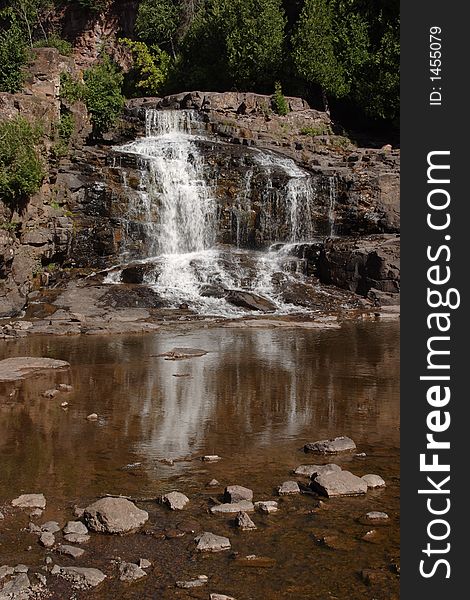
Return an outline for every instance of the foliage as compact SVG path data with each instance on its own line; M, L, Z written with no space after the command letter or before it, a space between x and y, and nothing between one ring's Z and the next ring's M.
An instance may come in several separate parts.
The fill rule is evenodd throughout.
M77 0L78 4L87 9L93 12L98 13L103 11L109 3L109 0Z
M105 132L116 122L122 111L124 104L124 98L122 94L123 74L107 55L103 55L100 61L84 72L84 79L83 98L90 114L93 128L93 132L95 136L100 136Z
M73 78L71 74L67 72L63 72L60 76L60 89L59 94L61 99L71 103L75 102L84 98L84 85L80 82Z
M55 142L51 149L51 154L53 158L58 159L68 155L70 142L75 126L74 116L69 112L63 112L61 115L58 123L55 128Z
M156 45L160 46L165 44L170 43L174 54L174 48L173 41L179 22L181 11L181 4L168 0L143 0L139 6L135 25L135 29L140 38L145 42L151 46Z
M138 42L126 38L119 40L123 43L131 50L135 69L137 73L138 80L136 86L147 95L158 95L168 78L172 61L170 55L166 52L162 50L155 44L148 46L143 42Z
M42 129L39 124L32 124L23 117L20 116L0 123L0 198L9 203L16 203L30 196L38 191L45 175L44 167L39 155L37 147L42 137Z
M272 100L274 111L279 115L284 116L289 113L289 106L287 101L282 91L282 87L280 82L275 82L275 91Z
M313 137L323 135L330 135L331 131L328 125L323 125L319 126L308 126L304 127L300 130L300 134Z
M71 43L65 40L54 34L52 34L46 38L37 40L33 45L36 48L46 47L49 48L56 48L62 56L70 56L72 53L73 47Z
M0 34L0 91L9 92L13 93L19 91L23 82L23 68L27 61L28 57L28 51L20 25L14 15L4 13L0 18L0 25L2 21L5 25Z

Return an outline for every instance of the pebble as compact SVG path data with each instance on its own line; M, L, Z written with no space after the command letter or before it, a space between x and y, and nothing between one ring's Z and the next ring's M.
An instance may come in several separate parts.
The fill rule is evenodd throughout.
M204 455L201 460L205 462L217 462L221 460L221 457L217 455Z
M47 548L48 548L52 547L55 543L55 538L53 534L49 532L46 532L42 533L39 539L39 543L43 546Z
M61 407L64 408L68 407L69 403L66 401L65 401L61 403Z
M98 420L98 416L97 413L91 413L85 418L90 421L94 421Z
M183 589L190 589L203 586L207 584L208 582L208 577L205 575L199 575L197 579L189 581L180 581L176 582L176 587Z
M0 511L0 520L1 520L5 518L3 513Z
M61 544L55 550L61 554L69 556L75 559L76 558L80 558L85 552L83 549L73 546Z
M385 481L379 476L374 474L367 474L362 477L362 478L367 484L368 488L377 488L386 487Z
M286 495L290 495L299 494L300 492L300 488L297 482L293 481L285 481L278 489L278 494L281 496Z
M246 512L239 512L235 520L237 527L243 531L252 530L258 529L255 524Z
M147 575L145 571L138 565L133 563L124 562L119 565L119 577L120 581L127 581L125 582L135 581Z
M139 561L138 565L141 569L145 569L150 568L152 563L148 559L142 558L140 558Z
M214 479L213 479L205 485L207 486L205 487L219 487L221 485L218 480Z

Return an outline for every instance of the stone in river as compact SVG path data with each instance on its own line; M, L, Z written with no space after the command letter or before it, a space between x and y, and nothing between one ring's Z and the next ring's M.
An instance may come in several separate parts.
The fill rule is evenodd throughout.
M374 474L367 474L362 477L362 478L367 484L368 488L377 488L386 487L385 481L379 476Z
M223 594L213 593L210 596L210 600L237 600L233 597L229 596Z
M201 460L204 462L217 462L221 460L221 457L217 455L204 455Z
M49 532L45 532L43 533L42 533L39 539L39 543L43 546L47 548L54 546L55 542L55 538L53 534Z
M144 558L140 558L139 561L138 566L143 569L150 568L152 563L149 560Z
M255 503L255 509L262 513L269 514L273 513L278 511L278 503L275 501L260 501Z
M207 354L207 350L188 348L173 348L171 350L156 356L160 357L164 357L168 360L180 360L192 358L201 357Z
M83 534L72 533L64 535L64 539L69 542L75 544L81 544L86 543L90 540L90 536L87 534Z
M205 532L201 535L194 539L197 543L197 550L203 552L218 552L222 551L229 550L231 546L229 539L225 537L216 535L210 532Z
M140 509L133 503L127 499L107 497L97 501L86 508L83 517L88 527L93 530L98 532L122 534L134 532L142 526L148 519L148 513Z
M43 395L46 398L53 398L58 395L59 395L60 391L56 389L49 389L44 392Z
M246 500L235 503L229 503L221 504L211 507L210 511L214 514L231 514L241 512L254 512L254 506L252 502Z
M238 528L240 528L242 531L253 530L257 529L255 524L246 512L239 512L236 517L235 522Z
M11 598L28 598L27 592L31 586L31 583L26 573L19 574L13 579L6 583L0 593L0 598L4 599Z
M389 516L387 513L378 511L370 511L365 515L366 519L370 521L375 522L381 521L384 522L389 520Z
M37 508L44 509L46 505L46 500L43 494L23 494L13 500L12 503L13 506L23 508Z
M61 528L60 527L58 523L58 522L53 521L49 521L41 525L41 531L44 532L55 533L59 532Z
M79 534L84 535L88 534L88 530L86 526L80 521L68 521L66 525L63 530L63 533L67 535L68 534Z
M64 544L60 544L55 550L61 554L69 556L73 558L78 558L82 556L85 552L83 549L77 547Z
M280 496L287 495L291 495L298 494L300 493L300 489L298 483L294 481L285 481L278 489L278 493Z
M361 495L367 493L367 483L361 478L354 475L348 471L340 471L318 476L312 480L311 488L327 497L350 496Z
M208 577L205 575L199 575L197 579L188 581L180 581L176 582L176 587L180 588L181 589L190 589L200 587L206 585L208 581Z
M52 574L63 578L71 582L75 589L87 589L98 586L99 584L103 582L106 576L102 571L94 568L72 567L62 567L55 564L51 571Z
M241 486L235 485L225 487L224 498L225 502L230 503L237 503L241 501L253 501L253 492L251 489Z
M135 581L142 578L148 574L138 565L133 563L123 562L119 566L119 577L120 581L130 582Z
M0 511L0 520L1 520L5 518L3 513Z
M346 452L351 452L356 450L356 445L353 440L345 436L342 436L331 439L321 440L304 445L304 452L311 452L319 454L336 454Z
M219 487L220 485L219 481L215 480L217 479L213 479L205 485L208 487Z
M94 421L98 420L98 416L97 413L91 413L85 418L90 421Z
M229 290L225 298L227 302L239 307L263 312L274 312L277 308L275 304L268 299L260 295L248 291L234 290Z
M19 564L14 567L14 572L17 573L26 573L30 570L29 569L26 565L22 564Z
M14 568L7 565L2 565L4 566L0 566L0 581L6 577L14 574Z
M189 498L183 494L176 491L174 491L169 493L162 496L162 503L166 504L171 510L183 510L185 506L189 503Z
M71 367L68 362L54 359L37 357L18 357L14 358L8 358L0 361L0 382L22 380L42 371L53 369L63 369Z
M299 476L304 476L310 478L314 477L318 475L336 471L341 471L341 467L338 465L332 463L324 465L300 465L293 473Z

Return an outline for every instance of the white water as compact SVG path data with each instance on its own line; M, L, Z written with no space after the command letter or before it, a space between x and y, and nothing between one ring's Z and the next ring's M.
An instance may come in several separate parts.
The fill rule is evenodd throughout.
M131 212L139 211L144 216L147 254L142 262L151 262L153 267L148 270L146 280L170 306L176 307L185 304L203 314L230 316L246 314L245 310L232 306L223 298L206 297L201 293L205 286L220 286L225 289L248 290L269 299L274 305L276 312L292 312L296 307L281 302L272 277L281 272L288 253L284 251L252 252L235 248L227 249L216 246L217 220L217 207L214 191L205 178L203 157L196 142L201 128L196 113L190 111L148 110L146 114L146 137L121 147L118 151L138 155L142 188L138 194L138 200L130 208ZM269 196L268 207L273 202L283 203L288 216L289 240L291 244L312 239L315 235L315 226L311 216L316 194L310 176L289 159L266 153L255 151L255 160L266 172L266 192ZM241 213L250 207L253 170L248 170L244 192L235 208L238 246L241 241ZM275 190L270 176L274 169L282 170L288 177L285 189ZM274 240L279 239L272 229L269 210L263 216L265 230L271 232ZM108 274L107 283L119 282L119 271Z

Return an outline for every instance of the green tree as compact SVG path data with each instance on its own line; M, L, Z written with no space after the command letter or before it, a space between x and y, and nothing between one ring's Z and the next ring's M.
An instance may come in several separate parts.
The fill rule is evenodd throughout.
M20 116L0 123L0 198L8 203L13 204L25 199L38 191L45 175L44 166L38 152L38 146L42 137L42 128L37 124L32 124L23 117Z
M140 38L149 45L156 45L160 46L169 44L174 58L176 57L176 53L174 41L175 36L179 23L181 11L181 5L176 3L171 0L143 0L139 6L135 25L135 29Z
M120 41L126 45L131 51L133 59L134 68L137 73L138 80L135 85L146 94L151 95L158 95L167 81L170 72L172 59L169 54L159 48L156 44L149 46L143 42L130 40L125 38Z
M0 16L0 18L7 24L0 33L0 91L9 92L13 93L19 91L23 82L23 68L27 61L28 57L28 49L20 26L14 14Z
M124 97L121 92L123 81L123 75L117 67L111 60L108 55L104 54L99 62L84 72L84 84L83 95L85 103L90 114L93 128L93 133L97 138L105 132L114 124L122 112L124 101Z

